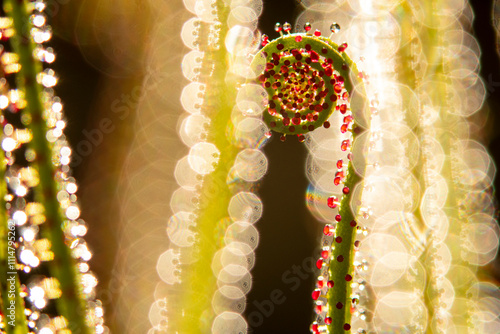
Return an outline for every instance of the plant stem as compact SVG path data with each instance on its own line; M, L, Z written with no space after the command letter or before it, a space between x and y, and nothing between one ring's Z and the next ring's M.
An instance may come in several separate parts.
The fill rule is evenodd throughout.
M330 277L333 281L334 285L328 292L329 316L332 320L329 333L346 333L345 325L351 323L351 294L352 290L351 286L353 274L354 246L358 226L350 223L355 221L356 216L350 207L351 196L344 196L341 202L339 213L343 220L337 224L335 236L342 238L342 242L336 244L332 248L332 257L330 263ZM348 175L345 182L345 186L352 190L362 179L354 170L351 163L349 163L348 171ZM338 260L340 256L344 257L342 261Z
M235 104L236 89L235 83L226 81L229 55L223 43L228 30L226 25L228 10L223 1L216 1L217 22L221 22L219 32L219 42L215 45L208 40L210 23L200 22L200 30L198 40L200 50L204 52L204 58L199 81L206 86L205 91L204 102L201 108L202 114L211 119L210 127L207 137L207 142L214 144L220 152L218 163L213 172L204 177L200 196L198 202L196 229L198 237L194 246L198 251L198 258L195 262L188 265L181 265L182 294L179 298L176 306L178 310L169 321L172 325L172 330L182 333L192 333L207 332L211 326L214 315L211 304L213 296L217 289L217 279L214 275L211 267L215 253L222 247L224 235L220 231L226 232L225 219L228 215L228 206L234 191L228 187L226 181L239 149L232 145L227 135L227 128L231 120L231 113Z
M263 66L263 58L267 70L275 71L271 68L276 68L278 72L291 72L308 73L317 70L320 76L333 77L333 71L330 66L343 78L342 83L350 98L351 109L360 109L366 107L364 87L356 66L344 51L347 46L334 44L329 38L304 34L288 34L270 42L255 56L254 67ZM351 309L351 282L353 274L354 244L358 228L355 222L356 213L353 212L349 204L352 200L352 191L360 183L362 178L355 172L350 161L344 186L344 195L340 204L340 213L341 219L336 228L336 237L340 237L342 241L332 247L332 254L329 265L329 280L333 281L334 286L327 291L328 307L327 317L332 319L331 325L326 322L330 333L345 333L346 328L350 329ZM313 115L309 106L292 109L285 104L276 103L269 111L264 113L264 118L273 130L286 134L296 134L311 131L323 125L331 112L335 110L337 98L333 95L325 100L328 101L315 122L311 122L311 126L295 127L285 123L285 118L281 116L286 112L291 119L297 112L305 117ZM288 82L284 80L278 85L274 82L282 79L280 75L269 72L263 72L260 77L263 81L270 99L282 93L278 87L289 87ZM325 96L329 94L334 94L333 80L323 80L324 86L317 85L326 91ZM352 141L363 129L357 125L358 119L354 119ZM307 87L309 95L314 95L314 84ZM308 63L311 69L302 70L302 61ZM325 63L319 62L319 54L323 57ZM318 290L315 290L313 299L317 299ZM305 57L297 50L304 50ZM313 55L317 56L316 61L312 61ZM316 102L321 105L324 101ZM356 87L357 93L353 94ZM293 100L293 95L288 97ZM311 105L315 109L313 101ZM285 69L289 66L290 70Z
M55 179L56 173L52 160L53 153L46 138L47 128L44 118L44 110L41 86L37 82L36 75L42 71L42 64L33 58L34 44L30 35L31 26L26 1L8 0L4 4L5 12L13 19L13 23L16 33L12 38L12 44L14 51L18 54L21 67L17 82L19 88L24 90L27 103L24 113L28 113L31 117L29 128L33 134L33 139L29 145L36 153L36 167L40 180L39 185L35 187L35 199L44 205L46 219L42 227L42 235L51 242L51 250L55 256L54 260L47 262L50 272L59 282L62 296L56 300L58 310L68 321L68 327L72 330L78 330L82 333L91 333L85 322L86 314L84 302L80 288L79 275L76 268L74 259L68 246L65 242L65 236L62 229L64 219L56 195L58 191Z

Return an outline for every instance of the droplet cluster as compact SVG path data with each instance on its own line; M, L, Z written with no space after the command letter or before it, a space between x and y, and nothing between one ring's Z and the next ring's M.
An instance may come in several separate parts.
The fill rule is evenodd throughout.
M281 33L286 32L280 37L270 42L267 36L262 42L263 48L256 57L254 64L255 70L258 75L258 81L267 93L268 97L264 119L271 129L285 135L297 135L300 142L305 140L304 134L322 126L328 128L329 124L328 119L336 109L345 114L347 110L347 102L349 97L344 82L349 80L348 65L341 55L348 45L331 46L326 38L321 39L321 33L318 31L313 34L290 34L291 26L286 23L282 27L278 22L275 30Z
M18 16L0 18L0 59L2 74L0 81L0 101L2 132L1 145L4 155L6 188L2 193L8 219L7 224L16 237L8 246L17 256L15 263L9 260L9 272L21 271L25 274L20 282L18 294L25 299L27 307L23 315L16 313L16 317L27 317L19 320L19 324L26 323L30 330L49 334L63 331L68 332L77 325L58 308L59 313L53 313L60 300L64 299L67 307L74 307L67 303L68 299L77 304L84 299L86 315L79 315L95 333L109 333L103 322L103 307L101 301L95 299L98 280L90 269L88 262L93 256L84 238L89 226L80 216L80 210L76 195L78 187L69 167L72 152L63 131L66 126L62 101L55 94L54 87L58 81L57 75L49 66L55 59L54 50L46 44L52 37L51 27L47 24L46 3L39 0L28 4L29 22L29 36L23 36L16 29ZM16 49L16 41L28 37L28 42L22 42L33 47L32 59L21 59ZM77 271L76 282L60 281L55 273ZM30 81L30 66L38 70L34 81ZM70 254L70 262L61 252ZM32 92L39 92L34 97ZM75 295L80 290L81 296Z
M340 189L340 196L330 196L323 203L331 210L344 205L349 210L350 187L355 186L360 180L351 178L351 182L346 182L349 175L348 166L351 159L352 133L361 133L361 128L355 126L351 103L357 108L363 108L363 76L344 52L348 46L345 42L339 45L322 36L319 30L312 31L312 24L304 23L305 34L290 34L291 25L276 23L275 30L282 36L271 42L266 35L262 40L263 48L257 56L253 63L260 85L267 92L269 99L265 103L264 119L271 129L283 133L281 140L285 139L285 134L297 134L300 142L306 141L306 145L312 150L322 148L321 137L334 131L331 122L340 120L341 124L337 127L341 140L330 142L324 146L325 152L335 146L340 153L337 157L334 177L323 179ZM349 285L352 280L352 248L359 247L359 241L352 240L359 228L354 220L355 215L351 211L343 217L340 213L334 216L333 223L329 223L324 226L321 247L321 255L316 262L316 266L320 272L316 286L311 296L315 303L316 320L311 326L312 333L325 333L332 324L331 301L327 299L334 289L344 293L338 294L339 301L335 305L337 310L342 310L347 303L344 295L350 291ZM341 329L350 330L350 317L341 316ZM332 35L340 30L339 23L333 23L330 28ZM335 227L340 224L347 225L347 232L342 232ZM332 271L346 273L342 278L332 275ZM327 153L324 158L327 165L332 157ZM359 92L355 99L350 99L356 88ZM316 198L309 199L308 193L308 201L317 202ZM334 239L338 246L331 245ZM320 126L321 130L311 132ZM320 137L319 143L313 140ZM339 269L334 263L340 264Z
M354 248L353 275L349 276L352 290L349 306L353 317L348 330L355 333L410 331L414 333L434 332L447 333L464 330L476 333L495 333L499 330L498 314L499 296L491 283L484 282L475 275L479 267L491 263L497 254L499 232L491 199L491 185L496 170L484 146L474 139L477 127L468 116L477 113L484 98L484 86L477 73L479 49L477 43L469 33L472 12L466 3L454 4L444 1L432 7L432 20L422 8L424 1L412 1L408 8L397 1L372 1L369 7L361 1L353 0L342 3L330 4L328 15L319 13L313 2L303 4L309 8L298 17L297 26L305 26L304 31L327 30L332 14L343 28L332 37L338 41L348 40L348 52L358 65L359 76L366 84L366 104L361 108L350 108L355 124L368 130L356 136L353 143L347 135L351 132L341 117L330 116L331 132L316 131L306 135L306 144L310 151L307 164L307 174L311 182L307 197L308 206L317 219L325 223L324 238L331 238L332 246L337 246L338 215L342 207L344 169L349 161L355 173L363 177L363 183L348 188L349 208L358 215L352 225L358 229ZM330 295L318 285L313 295L317 320L311 327L312 332L328 332L330 324L335 325L335 318L329 318L324 309ZM423 33L427 28L436 29L436 40L430 42ZM335 313L340 307L339 301L332 299L328 307ZM490 303L490 318L480 316L486 308L486 299ZM331 263L339 263L339 254L329 259ZM334 142L346 144L338 149ZM434 59L425 57L435 51ZM353 9L355 16L345 15ZM343 155L350 150L349 158ZM484 248L478 244L482 239Z

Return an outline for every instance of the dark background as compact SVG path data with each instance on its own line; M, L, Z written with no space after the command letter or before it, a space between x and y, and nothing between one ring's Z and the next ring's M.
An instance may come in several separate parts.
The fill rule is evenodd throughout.
M257 224L260 235L260 243L256 253L256 265L252 271L253 287L249 295L246 314L251 325L255 323L254 333L305 333L312 318L312 310L311 293L315 276L307 271L293 272L295 266L302 266L304 261L314 255L320 234L319 227L306 208L304 198L297 196L291 198L287 195L291 186L287 175L295 175L293 186L296 192L305 194L308 183L304 173L305 147L293 139L283 143L274 138L263 148L269 160L269 172L259 191L265 207L263 218ZM54 67L62 80L56 91L64 102L68 124L66 133L73 147L84 139L82 131L93 129L96 117L92 111L94 106L93 99L97 94L101 82L106 79L121 80L110 73L96 68L79 48L65 38L60 37L64 32L58 32L55 24L56 35L52 43L57 52L58 56ZM471 1L475 14L474 33L481 47L481 75L486 84L487 97L483 108L489 117L485 130L490 141L488 147L495 160L500 161L500 71L494 30L491 24L491 0ZM294 22L294 18L300 10L295 1L269 0L264 2L264 11L260 18L259 30L271 37L275 36L274 27L275 22ZM86 210L93 208L92 198L86 198L88 160L74 167L74 175L80 182L80 197L84 219ZM268 317L264 314L262 318L255 316L255 312L266 313L258 310L257 304L269 310L269 304L263 301L269 300L274 289L282 290L284 297L277 298L284 303L273 305ZM104 285L109 277L109 266L98 264L100 257L96 256L91 264ZM104 233L102 227L92 225L92 220L87 220L90 226L89 237L90 247L99 249L98 241L100 233ZM283 281L284 274L288 277L303 277L292 281ZM304 315L304 310L311 310L310 317ZM497 177L494 185L497 189L500 181ZM294 292L291 287L299 287Z

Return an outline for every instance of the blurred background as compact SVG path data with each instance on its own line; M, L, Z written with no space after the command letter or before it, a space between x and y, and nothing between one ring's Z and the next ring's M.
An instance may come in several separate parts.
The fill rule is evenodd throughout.
M100 280L98 296L106 308L107 324L114 333L142 333L148 326L148 311L153 299L156 280L155 266L159 254L167 248L166 222L170 215L168 194L176 188L173 172L176 162L188 152L176 134L180 117L184 112L179 101L180 92L188 80L182 78L181 66L182 58L187 51L180 41L179 33L183 22L191 16L184 8L182 1L96 0L50 0L47 13L51 18L54 37L50 43L58 56L53 66L60 78L56 91L64 103L67 120L66 134L74 150L73 173L79 183L79 196L83 217L90 226L87 241L95 253L90 265ZM274 289L284 290L286 299L255 329L253 333L294 333L306 331L312 318L312 301L310 296L315 276L310 270L310 257L316 255L321 228L306 208L305 197L308 181L304 172L306 148L294 139L283 143L274 136L263 149L269 160L269 171L258 192L264 204L264 217L256 224L261 236L256 253L252 291L247 297L247 315L255 311L260 301L267 300ZM473 29L482 51L480 72L486 87L486 99L480 113L475 116L495 161L500 161L500 85L499 40L496 35L500 23L492 18L493 0L476 0L470 2L475 15ZM300 1L264 0L264 10L259 20L259 30L275 38L274 26L276 22L293 22L301 10ZM500 278L500 267L496 263L491 265L496 278ZM296 175L293 186L288 183L286 175ZM293 284L282 278L286 277L299 278ZM500 181L497 177L495 184L497 190ZM167 89L168 95L158 93Z

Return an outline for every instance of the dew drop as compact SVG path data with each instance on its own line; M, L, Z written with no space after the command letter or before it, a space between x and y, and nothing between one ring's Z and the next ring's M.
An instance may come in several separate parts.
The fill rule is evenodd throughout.
M321 253L321 255L323 259L327 259L329 255L329 252L327 250L323 250Z
M202 142L197 144L192 147L188 156L188 160L189 164L194 171L198 173L203 175L211 173L214 169L219 159L220 152L214 144Z
M187 155L185 157L179 160L175 168L174 172L174 176L178 184L185 189L193 191L200 183L202 179L201 175L197 173L190 167Z
M331 24L330 29L333 34L334 32L334 34L339 32L341 28L339 24L335 22Z
M225 41L225 45L228 52L235 55L243 56L253 51L254 45L254 35L253 30L248 27L243 26L239 25L235 25L227 32Z
M214 294L212 300L212 305L213 309L216 314L220 314L224 312L231 312L240 313L244 311L246 302L246 298L243 292L237 287L229 285L222 285Z
M199 142L204 141L204 137L206 134L206 128L210 121L210 119L200 114L196 115L191 115L187 117L182 121L181 128L179 132L181 139L185 145L191 147Z
M337 207L339 203L337 197L333 196L331 196L327 199L327 203L328 207L332 208L333 209Z
M160 277L165 283L170 284L179 283L180 281L179 277L175 274L176 270L176 263L178 263L180 256L177 252L176 254L173 249L169 249L160 256L157 262L156 270Z
M225 311L217 316L214 320L212 324L212 333L217 334L227 333L231 333L246 334L248 325L242 315L238 313L234 312Z
M239 89L236 99L236 104L238 108L244 115L249 116L259 116L267 106L268 94L262 86L255 84L246 84Z
M194 234L190 227L196 225L193 219L191 212L180 211L170 217L167 226L167 234L171 242L177 246L182 247L187 247L191 246L194 242Z
M252 224L256 222L262 215L262 203L259 197L253 193L247 192L240 192L231 198L228 208L229 216L235 221L244 221L248 222Z
M191 81L195 81L198 75L201 68L202 63L201 63L200 59L203 59L204 53L196 50L192 50L192 51L186 54L183 59L181 66L183 74L187 79Z
M336 165L339 170L343 168L343 160L338 160Z
M15 211L12 217L15 223L19 226L24 225L27 221L27 216L25 212L23 211Z
M344 43L339 46L338 49L339 52L344 52L348 45L348 44L344 42Z
M231 265L239 265L245 267L248 271L254 266L255 262L255 253L252 248L246 243L236 241L232 241L223 248L221 252L220 258L220 262L224 268L225 267Z
M196 42L198 38L198 33L199 29L196 27L199 26L200 20L197 18L192 18L184 23L181 30L181 38L185 45L190 48L193 49L197 48L197 46Z
M249 245L252 250L256 248L259 242L259 234L256 229L252 224L245 222L235 222L228 227L226 231L226 235L224 237L224 241L228 244L235 241L243 243Z
M332 236L333 234L334 229L333 229L332 225L329 224L325 225L325 226L323 230L324 235L328 236Z
M66 212L66 217L69 219L75 220L76 219L80 216L80 211L78 207L76 206L71 206L67 208L65 214Z
M320 291L319 289L315 289L312 293L312 298L313 300L317 300L318 299L320 295Z
M203 104L203 92L205 88L203 84L196 82L191 82L182 89L181 96L181 103L184 108L188 113L195 114L200 114L201 112L200 106Z
M245 295L251 290L252 282L251 275L247 268L241 265L237 264L229 264L224 266L217 275L217 283L219 287L227 284L235 286L241 290Z
M4 151L9 152L13 151L17 146L18 144L15 140L9 137L8 137L3 140L1 145Z
M262 147L268 140L270 136L270 132L269 129L261 119L250 117L246 117L235 125L234 138L238 147L247 148L245 147L256 149Z
M290 23L286 22L285 22L283 26L283 30L288 33L291 31L291 27L292 28Z
M268 164L266 156L259 150L255 149L246 149L238 153L233 168L236 174L242 179L248 182L254 182L260 180L264 176L267 171Z

